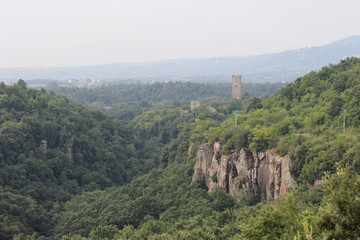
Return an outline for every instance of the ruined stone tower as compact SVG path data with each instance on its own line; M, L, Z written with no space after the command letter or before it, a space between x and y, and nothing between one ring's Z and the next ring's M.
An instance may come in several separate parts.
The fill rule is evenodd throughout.
M235 99L241 99L241 75L233 75L232 78L232 98Z

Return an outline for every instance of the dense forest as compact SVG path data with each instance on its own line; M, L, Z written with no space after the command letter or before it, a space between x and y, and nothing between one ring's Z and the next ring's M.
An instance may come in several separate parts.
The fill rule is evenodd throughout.
M42 235L49 235L53 223L49 220L50 212L61 209L62 204L84 191L92 191L130 182L133 177L146 173L157 165L157 158L152 155L152 146L137 137L124 123L97 111L88 110L79 104L70 104L66 98L48 94L43 90L28 89L24 81L20 80L13 86L0 85L0 120L1 124L0 135L0 159L1 213L2 225L0 233L2 239L6 239L14 233L31 233L35 231Z
M69 103L66 98L47 93L43 90L28 89L22 80L13 86L0 85L1 132L0 227L0 239L243 239L360 239L360 141L360 58L348 58L335 65L330 65L299 78L267 99L247 96L241 100L231 100L211 98L201 102L201 106L191 110L187 101L155 108L150 105L148 110L130 117L127 123L119 121L109 115L75 103ZM192 181L198 150L203 144L216 142L220 145L219 155L224 156L246 149L252 152L269 150L282 156L289 155L292 161L290 172L296 183L296 188L280 199L265 202L257 192L250 192L237 202L224 188L209 189L203 181ZM100 100L104 104L114 100ZM182 98L174 94L173 100ZM136 99L141 104L150 103ZM90 104L99 99L91 99Z
M100 102L107 106L110 105L122 102L138 102L145 101L149 103L155 103L163 101L167 101L173 105L179 105L184 101L196 100L202 98L216 97L223 99L231 99L231 83L204 84L189 82L170 82L166 83L156 82L155 83L141 84L113 84L92 89L82 88L51 88L57 94L65 95L70 99L76 100L84 104L96 102ZM281 88L287 85L286 83L259 83L255 84L247 83L243 83L242 86L244 94L259 97L267 95L271 95Z
M57 94L64 95L71 101L79 102L88 105L93 109L104 110L104 108L119 120L129 121L144 112L154 109L160 109L170 105L179 106L191 103L188 101L200 100L205 102L216 99L231 100L231 83L204 84L189 82L174 82L162 83L156 82L151 84L120 84L104 86L92 89L63 87L59 88L49 88ZM255 97L264 98L268 97L287 85L287 83L259 83L255 84L247 83L242 83L243 92L245 97Z

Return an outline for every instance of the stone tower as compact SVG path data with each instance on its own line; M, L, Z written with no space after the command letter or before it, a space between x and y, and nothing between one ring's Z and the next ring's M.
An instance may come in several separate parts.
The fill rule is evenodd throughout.
M241 75L233 75L232 78L232 98L238 100L236 99L241 99Z

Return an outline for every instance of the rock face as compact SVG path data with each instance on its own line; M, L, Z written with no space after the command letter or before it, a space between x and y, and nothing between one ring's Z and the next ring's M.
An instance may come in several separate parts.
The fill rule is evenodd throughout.
M69 140L68 138L67 145L67 154L69 158L69 159L73 160L73 157L74 155L72 150L74 142L74 139L70 138Z
M261 198L267 200L276 199L286 194L288 190L295 188L296 183L290 173L291 159L287 156L281 157L275 153L270 151L260 152L252 152L244 147L240 152L235 152L228 155L219 155L220 144L216 142L213 144L208 143L201 146L197 154L197 159L194 168L194 174L191 182L200 181L204 181L210 191L216 188L221 187L226 188L232 196L236 198L239 202L251 191L260 194Z
M40 148L44 154L45 152L46 154L47 149L47 145L48 143L46 139L43 139L42 141L41 139Z

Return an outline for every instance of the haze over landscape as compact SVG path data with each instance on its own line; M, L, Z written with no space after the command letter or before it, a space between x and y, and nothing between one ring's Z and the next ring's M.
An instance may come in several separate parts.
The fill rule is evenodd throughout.
M350 0L241 1L229 0L135 0L129 1L101 0L0 0L0 240L198 240L278 239L307 240L360 239L360 24L359 17L360 1Z
M229 82L231 75L241 73L243 77L243 81L248 83L279 82L289 82L313 70L318 70L325 65L332 63L335 64L345 57L354 56L360 56L360 36L354 36L326 45L317 47L305 48L277 53L245 57L238 57L234 56L228 57L204 58L169 60L141 63L124 64L118 63L99 65L75 67L58 67L46 68L42 67L30 68L12 68L0 69L0 80L7 81L11 80L16 81L21 78L26 80L41 79L49 79L62 81L72 79L84 80L85 79L94 79L100 81L107 81L123 83L166 81L221 82Z
M280 52L290 50L323 45L352 36L359 35L360 23L357 19L360 2L355 0L331 1L320 0L290 1L283 0L269 1L260 0L252 1L241 1L229 0L221 1L211 0L183 1L178 0L170 1L160 0L148 1L144 0L124 1L108 0L104 2L95 0L62 1L58 0L51 1L41 0L28 1L24 0L1 0L0 5L0 30L2 34L0 40L0 68L42 66L48 67L71 66L82 66L115 63L143 62L185 58L200 58L232 56L246 56Z

